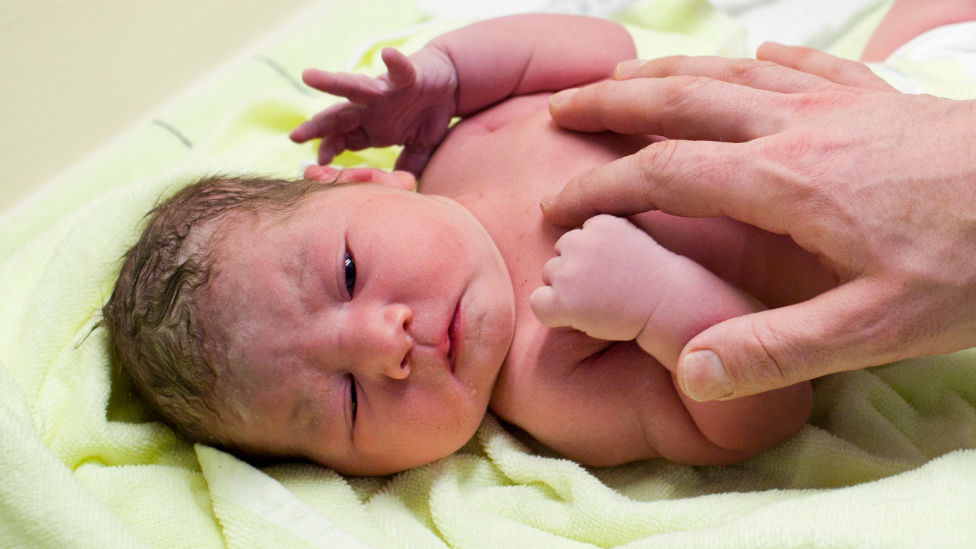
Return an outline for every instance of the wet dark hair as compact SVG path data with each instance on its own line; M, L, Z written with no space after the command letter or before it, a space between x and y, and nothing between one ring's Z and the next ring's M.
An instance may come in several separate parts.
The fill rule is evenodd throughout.
M125 255L113 293L102 309L102 324L108 331L112 354L131 378L139 395L152 410L184 436L194 441L224 446L234 446L224 427L234 413L224 401L230 388L217 381L219 366L227 361L220 351L225 345L207 332L198 315L201 295L206 290L214 269L214 249L227 222L244 214L287 214L307 196L334 186L310 180L211 176L187 186L153 208L146 216L146 225L138 241Z

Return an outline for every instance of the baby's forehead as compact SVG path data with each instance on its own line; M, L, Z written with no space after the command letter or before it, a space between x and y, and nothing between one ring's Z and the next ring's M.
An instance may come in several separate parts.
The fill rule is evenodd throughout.
M340 184L323 184L323 189L310 192L294 203L264 207L247 207L227 214L217 222L207 243L207 251L211 254L213 262L212 274L214 280L226 277L253 284L257 272L267 273L272 269L299 280L311 264L309 256L321 251L322 243L334 241L342 230L344 214L357 207L354 197L372 194L379 185L366 183L344 183Z

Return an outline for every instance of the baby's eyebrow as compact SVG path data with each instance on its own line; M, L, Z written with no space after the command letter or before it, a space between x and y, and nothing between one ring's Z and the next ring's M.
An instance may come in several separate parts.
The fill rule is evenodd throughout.
M298 247L296 254L287 264L285 268L287 274L295 280L295 285L298 300L302 307L302 311L306 313L314 311L322 305L321 279L314 264L311 260L310 248L303 242Z

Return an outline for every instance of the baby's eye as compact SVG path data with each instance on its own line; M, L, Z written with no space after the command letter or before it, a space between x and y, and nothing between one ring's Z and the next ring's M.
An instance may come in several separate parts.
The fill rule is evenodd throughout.
M356 266L352 255L347 249L345 254L344 265L344 274L345 284L349 297L352 298L356 284Z
M354 423L356 418L357 412L357 393L355 380L350 374L349 379L350 392L351 414L351 418Z

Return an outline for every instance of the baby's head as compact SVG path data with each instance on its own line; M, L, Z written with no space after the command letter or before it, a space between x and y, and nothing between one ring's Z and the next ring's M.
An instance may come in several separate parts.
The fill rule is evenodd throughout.
M455 201L405 190L411 181L377 174L376 183L324 184L311 181L211 178L192 185L154 209L141 239L127 254L115 291L103 311L115 352L149 405L189 438L255 455L304 457L350 474L387 474L432 461L458 450L476 430L487 407L495 379L509 347L515 325L512 285L500 253L476 219Z

